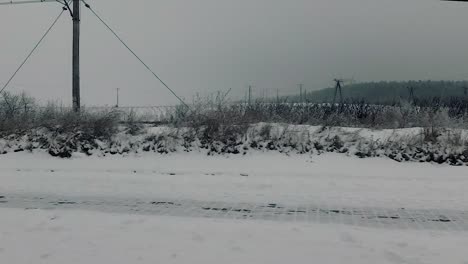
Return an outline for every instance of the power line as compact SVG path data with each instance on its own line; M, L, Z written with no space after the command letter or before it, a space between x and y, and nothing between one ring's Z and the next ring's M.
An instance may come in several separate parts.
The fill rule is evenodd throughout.
M53 2L57 2L63 4L65 3L65 1L55 0L39 0L21 1L17 1L9 0L11 1L4 2L0 2L0 5L8 5L25 4L36 3Z
M82 0L82 1L89 10L95 15L112 34L127 48L129 52L133 54L145 67L148 71L150 71L155 78L166 88L184 105L188 108L190 109L190 107L185 103L183 99L176 94L175 91L170 88L153 70L135 53L118 34L102 19L86 1Z
M4 95L3 94L4 91L22 68L33 54L52 29L56 24L62 15L64 13L65 9L62 9L62 10L58 16L53 22L52 24L46 31L41 38L36 44L29 54L28 55L23 61L17 69L5 84L1 90L0 89L0 94Z

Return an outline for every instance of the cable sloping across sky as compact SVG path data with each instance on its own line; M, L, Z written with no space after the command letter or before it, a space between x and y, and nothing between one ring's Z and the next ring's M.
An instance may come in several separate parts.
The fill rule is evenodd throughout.
M62 4L66 3L64 1L56 0L30 0L20 1L16 1L10 0L12 1L0 2L0 5L12 5L23 4L38 3L53 2L57 2Z
M143 65L160 83L167 89L185 106L189 109L191 108L188 105L181 97L176 94L174 90L169 87L142 59L129 47L126 43L116 32L113 28L100 17L89 4L83 0L81 1L86 4L85 5L98 19L125 47L133 56L140 61Z
M0 94L2 94L2 96L4 91L22 68L28 61L33 54L37 49L56 24L65 11L65 9L62 9L62 10L55 20L53 22L49 28L48 28L34 47L20 65L9 79L5 84L0 91Z

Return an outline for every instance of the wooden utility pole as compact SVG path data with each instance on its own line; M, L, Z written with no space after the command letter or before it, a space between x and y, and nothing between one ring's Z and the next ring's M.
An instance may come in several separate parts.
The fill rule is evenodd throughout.
M301 104L303 101L303 84L298 84L300 93L300 95L299 100Z
M72 15L73 23L73 40L72 71L72 89L73 105L73 109L76 113L80 111L80 22L80 6L81 0L73 0L73 11Z
M73 21L73 31L72 72L72 95L73 109L76 113L80 111L80 17L80 8L82 0L68 0L64 1L58 0L11 0L7 1L1 1L0 5L11 5L22 4L39 3L52 2L59 3L63 5L63 9L69 11ZM72 1L72 5L70 7L70 1Z
M248 104L250 107L251 103L252 90L252 86L250 85L249 85L248 100Z
M116 106L118 109L119 105L119 92L120 88L116 88Z

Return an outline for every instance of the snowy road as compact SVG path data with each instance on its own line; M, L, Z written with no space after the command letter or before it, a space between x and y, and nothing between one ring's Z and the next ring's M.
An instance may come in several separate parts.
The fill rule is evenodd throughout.
M398 163L385 159L358 159L341 155L305 156L293 156L259 153L250 156L210 157L194 153L157 156L99 157L79 157L63 160L40 154L17 153L0 156L0 263L28 264L33 263L59 264L100 263L208 263L338 263L361 264L448 263L467 264L466 246L468 242L468 168L411 163Z
M468 197L465 192L468 187L468 169L464 167L454 167L412 163L402 164L386 159L359 159L336 155L329 155L309 157L302 155L292 157L259 153L251 157L210 157L194 153L163 156L129 157L78 157L68 160L55 159L45 155L19 153L1 156L0 165L0 207L21 209L78 210L126 214L233 219L269 220L279 222L331 223L370 227L395 228L401 229L468 230Z
M274 201L266 204L260 203L234 203L210 201L180 200L150 199L124 199L117 197L80 197L44 195L20 194L0 194L0 208L15 208L31 210L39 209L52 210L68 209L73 210L87 210L111 213L176 216L181 217L192 217L234 219L265 220L288 222L330 223L372 227L408 229L423 229L468 231L468 211L426 209L386 208L352 208L332 207L325 205L295 205L297 206L279 204Z

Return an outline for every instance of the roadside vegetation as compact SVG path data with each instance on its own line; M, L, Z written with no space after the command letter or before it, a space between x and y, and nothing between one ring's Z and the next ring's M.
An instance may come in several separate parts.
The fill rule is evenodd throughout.
M203 151L209 155L230 154L247 154L252 151L276 151L287 154L298 153L320 154L326 152L338 152L363 158L368 157L385 156L398 161L412 161L446 163L453 165L468 165L468 107L458 101L452 105L432 104L425 106L403 101L393 105L368 104L363 101L348 102L341 104L290 103L279 100L275 102L256 101L251 104L241 103L229 103L223 100L199 99L188 108L182 105L150 122L142 122L134 111L125 112L115 108L99 111L84 109L79 113L50 104L40 108L33 99L24 94L17 95L5 94L0 100L0 153L41 150L58 157L70 157L75 153L83 153L87 155L123 155L132 153L153 152L164 154L179 151Z

